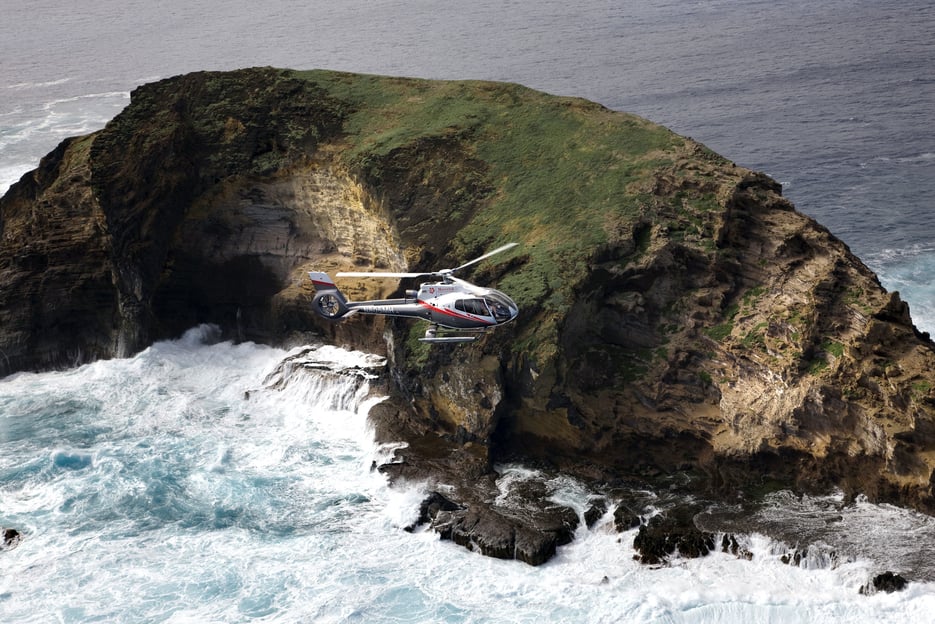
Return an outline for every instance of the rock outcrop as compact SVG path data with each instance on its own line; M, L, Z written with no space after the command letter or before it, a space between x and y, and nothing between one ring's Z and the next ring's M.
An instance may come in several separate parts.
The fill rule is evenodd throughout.
M11 550L19 545L23 539L23 535L18 530L10 528L4 528L0 527L0 535L2 535L2 539L0 539L0 551Z
M901 575L888 571L874 577L871 583L860 587L859 593L863 595L870 595L882 591L890 593L901 591L906 587L908 583L906 579Z
M98 133L65 141L0 199L0 374L126 355L203 321L219 324L230 338L294 344L318 338L388 356L390 398L371 413L380 438L408 440L388 474L452 486L457 509L438 509L431 520L442 532L497 555L519 552L529 532L561 543L576 527L562 510L529 511L493 524L490 483L494 463L514 459L540 463L613 488L626 481L684 473L689 487L724 493L768 484L805 490L837 488L935 513L935 351L929 337L917 331L899 294L887 292L847 246L784 199L779 185L657 125L583 100L550 96L515 85L481 82L443 82L269 68L180 76L137 88L127 108ZM332 326L311 314L307 270L426 270L452 266L510 240L521 244L468 277L509 292L521 306L520 319L471 345L429 347L415 340L425 330L417 324L360 316ZM388 296L397 284L350 280L341 287L353 299Z

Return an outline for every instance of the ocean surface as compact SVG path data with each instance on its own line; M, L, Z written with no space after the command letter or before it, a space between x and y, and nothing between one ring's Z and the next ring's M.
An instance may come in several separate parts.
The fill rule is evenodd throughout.
M0 552L0 622L935 622L935 526L932 519L891 507L822 498L775 497L742 540L755 557L749 562L722 553L653 570L632 562L632 534L616 535L606 517L541 568L480 557L425 532L406 533L422 494L419 485L391 491L369 465L390 451L376 446L367 428L368 380L358 375L280 368L297 354L252 344L216 343L208 326L127 359L94 363L75 370L0 378L0 526L17 527L27 537L17 548ZM478 0L467 4L425 0L143 2L106 0L80 4L38 0L3 4L4 32L0 39L0 194L64 138L99 129L129 102L129 91L139 84L189 71L268 65L452 79L475 78L517 82L556 94L580 96L660 122L741 164L773 175L799 209L828 227L908 302L919 329L935 333L935 4L920 0L903 2L774 0L634 1ZM591 491L568 478L537 475L522 466L502 466L504 496L519 479L548 478L553 497L583 511ZM859 596L858 588L886 569L913 579L905 592ZM305 355L339 371L372 358L365 354L322 348ZM780 558L794 548L806 553L799 566L785 565Z

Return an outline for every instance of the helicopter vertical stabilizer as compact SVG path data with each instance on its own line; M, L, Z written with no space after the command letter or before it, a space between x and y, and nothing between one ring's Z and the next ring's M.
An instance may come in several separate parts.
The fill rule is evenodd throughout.
M309 277L318 291L327 290L338 290L338 289L331 277L327 273L321 272L313 272L308 273Z

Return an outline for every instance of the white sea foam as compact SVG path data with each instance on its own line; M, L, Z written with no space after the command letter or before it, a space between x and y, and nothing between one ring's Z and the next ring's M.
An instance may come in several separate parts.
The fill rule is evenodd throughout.
M740 538L754 556L752 562L721 553L652 570L633 561L632 532L616 534L610 509L592 529L579 529L575 541L542 568L485 558L439 539L431 530L406 533L424 493L417 487L391 490L370 464L378 452L363 415L375 399L362 398L356 409L338 411L316 408L300 376L272 387L264 380L294 354L249 344L198 344L211 333L203 328L176 342L159 343L132 359L98 362L67 372L16 375L0 381L2 524L21 528L27 540L4 556L6 573L0 581L0 615L7 621L164 619L168 621L348 621L646 621L669 622L742 621L828 622L850 617L895 622L935 607L935 595L927 584L915 584L899 595L857 596L874 569L868 560L791 566L781 563L777 542L758 535ZM556 477L546 483L553 499L583 512L593 492L572 478ZM501 492L542 473L519 466L504 466ZM369 356L326 350L327 360L371 366Z
M19 90L40 89L64 84L68 83L71 79L66 77L60 79L41 82L23 82L7 85L7 88L14 90Z
M875 271L884 287L891 291L898 291L904 301L908 302L913 320L919 329L935 335L935 280L930 279L935 273L935 244L914 244L899 248L885 248L867 255L864 259L868 266Z
M125 107L129 100L129 93L122 91L108 91L61 97L45 97L31 104L29 108L17 107L7 111L0 110L0 194L5 193L10 186L38 165L39 158L53 149L65 138L84 135L102 128L108 121ZM66 81L55 81L50 85L61 85Z

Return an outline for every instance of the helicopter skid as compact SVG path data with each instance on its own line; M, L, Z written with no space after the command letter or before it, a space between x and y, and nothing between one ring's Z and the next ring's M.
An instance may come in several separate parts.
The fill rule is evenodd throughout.
M479 335L475 336L449 336L427 337L419 338L419 341L427 343L460 343L473 342L479 339Z
M433 324L426 332L424 337L418 340L426 343L459 343L472 342L477 340L486 332L486 328L471 329L467 328L453 331L441 328L437 325Z

